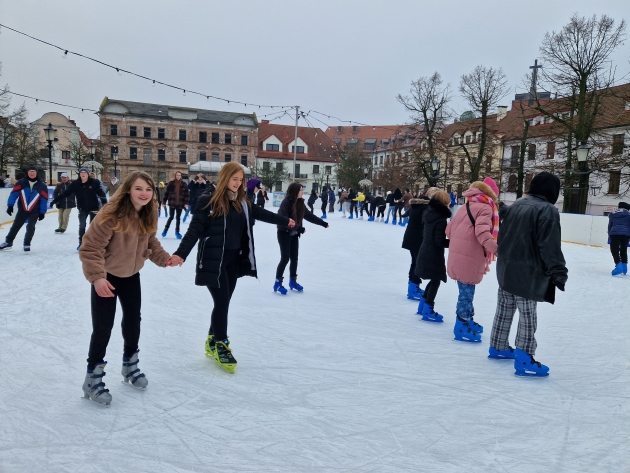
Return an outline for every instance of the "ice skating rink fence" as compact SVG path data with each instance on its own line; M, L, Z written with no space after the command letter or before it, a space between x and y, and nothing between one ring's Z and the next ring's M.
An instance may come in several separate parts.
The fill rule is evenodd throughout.
M10 188L0 188L0 225L4 224L13 220L13 217L8 215L6 212L8 198L10 193L12 189Z

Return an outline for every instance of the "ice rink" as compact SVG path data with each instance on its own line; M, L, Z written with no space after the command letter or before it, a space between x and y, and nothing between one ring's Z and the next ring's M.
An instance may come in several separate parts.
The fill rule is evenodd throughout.
M69 230L63 236L52 233L57 226L56 211L38 224L30 255L21 252L22 229L12 250L0 253L0 472L434 472L629 472L630 466L630 312L628 304L630 276L611 278L612 259L607 249L562 245L570 274L565 293L558 293L555 306L539 304L537 359L551 367L549 379L515 378L511 361L487 360L488 342L495 309L497 284L494 271L476 288L476 320L486 327L481 344L452 341L457 285L453 280L441 286L435 308L445 316L445 324L422 322L416 314L417 303L405 299L409 254L401 248L403 227L340 218L340 212L329 216L329 230L308 224L301 245L298 279L306 291L282 296L271 292L279 254L275 226L257 222L255 232L259 279L240 278L231 304L229 333L238 368L233 376L219 369L203 352L213 302L206 288L194 286L194 253L182 268L159 268L148 262L142 271L143 301L140 364L150 383L145 393L122 385L120 313L108 350L105 381L114 399L109 409L81 399L91 325L88 287L77 254L77 211L73 210ZM178 247L172 229L162 245L171 253ZM2 241L10 226L4 225L0 231Z

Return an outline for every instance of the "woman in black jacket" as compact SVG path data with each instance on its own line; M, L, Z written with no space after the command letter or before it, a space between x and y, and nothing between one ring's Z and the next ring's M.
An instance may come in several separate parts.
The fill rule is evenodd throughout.
M278 211L278 215L290 218L296 223L292 229L284 225L278 225L277 237L280 248L281 258L276 271L276 280L274 286L274 292L279 292L284 295L287 293L287 289L282 286L283 276L287 264L290 260L290 277L289 288L302 292L304 288L296 282L299 250L299 236L305 232L303 225L303 220L328 228L328 224L316 216L305 207L303 197L303 189L301 184L297 183L291 183L288 188L286 197L282 202Z
M418 314L422 314L422 319L433 322L443 322L443 316L433 311L436 296L440 285L440 281L447 282L444 249L449 247L449 242L445 233L447 221L452 215L449 209L450 197L446 192L440 190L436 192L429 202L428 208L423 215L423 240L418 254L415 273L418 278L430 280L419 303Z
M409 222L405 230L402 244L402 248L406 249L410 252L411 258L411 263L408 274L408 282L407 299L420 300L424 292L419 287L422 281L415 273L417 257L419 251L423 240L423 231L424 227L423 220L423 215L428 208L429 196L420 196L422 197L410 200L410 208L402 217L409 217ZM430 195L434 195L433 191Z
M229 372L234 372L237 363L230 350L227 332L227 325L229 304L238 278L244 276L257 276L257 270L254 249L253 224L255 219L268 223L293 227L296 222L286 217L280 216L251 204L246 195L243 168L236 162L225 163L219 173L219 182L213 195L204 194L199 198L194 216L186 233L179 247L172 257L173 263L181 265L198 241L198 248L195 284L208 287L214 302L209 333L206 343L206 355L215 359L216 363Z
M314 213L314 204L318 197L317 193L316 192L313 188L307 202L309 208L312 214L313 211Z

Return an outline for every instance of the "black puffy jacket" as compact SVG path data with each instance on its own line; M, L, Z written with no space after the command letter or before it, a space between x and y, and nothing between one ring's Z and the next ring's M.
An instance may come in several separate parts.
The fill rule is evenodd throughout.
M415 272L418 277L422 279L439 279L446 283L446 266L444 253L444 249L449 247L449 241L446 237L445 232L448 218L452 215L449 208L437 200L431 199L428 204L428 208L423 215L423 240L418 254Z
M284 198L278 210L278 215L284 216L290 219L293 205L293 201L289 198ZM307 208L305 208L304 219L309 222L326 228L328 227L328 223L316 216ZM292 229L285 225L278 225L278 230L291 233L293 235L301 235L304 231L303 222L296 222L296 226Z
M195 212L188 229L177 250L174 254L185 260L194 246L199 242L197 255L195 284L200 286L219 287L219 280L225 248L225 216L214 218L210 215L212 208L206 208L210 200L209 194L204 194L198 200ZM257 277L257 272L253 231L254 220L260 220L267 223L288 226L289 219L258 207L249 205L244 200L242 203L248 223L247 228L247 238L243 238L240 256L240 265L238 277L247 276Z
M554 283L565 284L568 277L568 272L561 248L561 230L558 210L545 197L538 195L529 195L519 199L504 211L504 217L499 229L496 273L499 285L505 291L528 300L554 302L555 287Z
M429 199L425 198L410 199L411 208L403 215L409 217L402 243L402 248L412 251L417 254L423 241L423 231L424 227L423 220L423 214L428 208Z
M74 194L76 200L77 208L82 211L90 212L99 210L99 200L102 205L104 205L108 202L99 180L88 178L84 184L79 177L79 179L73 181L69 187L59 195L54 198L53 203L56 204L60 201Z

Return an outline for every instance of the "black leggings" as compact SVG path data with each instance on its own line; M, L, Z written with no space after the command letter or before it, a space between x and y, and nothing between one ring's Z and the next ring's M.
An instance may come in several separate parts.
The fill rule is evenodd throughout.
M290 278L295 280L297 277L297 272L299 248L299 235L291 236L288 232L279 230L277 233L277 237L280 249L281 258L276 271L276 279L282 280L287 263L290 261Z
M326 210L328 203L327 201L322 201L321 208L321 212L322 210L323 215L326 215Z
M213 299L214 305L211 316L211 323L209 331L217 340L225 340L227 336L228 313L230 301L235 288L238 277L239 269L239 250L224 250L223 263L219 279L219 287L212 287L208 286L209 291Z
M434 306L435 300L441 281L438 279L431 279L427 285L424 292L424 297L426 304L432 307Z
M396 206L395 215L397 211L399 218L400 219L404 218L402 216L404 205L403 201L396 204Z
M416 264L418 251L409 250L411 257L411 263L408 275L409 282L410 281L417 285L421 284L422 281L415 273Z
M312 214L314 211L314 207L312 203L308 202L307 205L309 208Z
M35 227L38 220L39 214L38 212L25 212L19 209L10 230L5 239L7 243L13 244L13 242L19 231L27 219L28 219L27 227L24 239L24 245L29 247L35 232Z
M91 307L93 331L91 337L87 362L89 369L93 369L98 363L103 363L115 318L117 298L122 308L122 319L121 323L124 346L123 355L130 358L138 348L141 318L141 295L140 274L136 274L127 278L121 278L107 273L106 279L114 286L115 297L102 297L97 294L93 284L91 288Z
M626 236L618 235L611 235L610 238L610 250L614 260L615 264L621 263L628 264L628 257L627 250L630 237Z
M357 207L357 201L351 200L350 205L350 213L351 217L353 215L353 211L357 214L358 214Z
M386 206L383 205L378 207L378 212L377 217L383 217L384 219L385 210Z
M182 210L182 208L180 208L170 207L169 216L165 226L165 230L168 230L172 222L173 218L176 218L176 225L175 230L178 234L179 233L180 227L180 221Z

